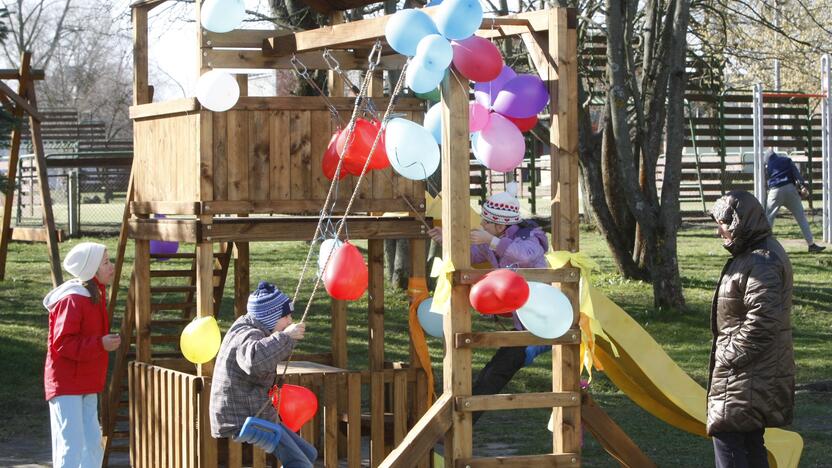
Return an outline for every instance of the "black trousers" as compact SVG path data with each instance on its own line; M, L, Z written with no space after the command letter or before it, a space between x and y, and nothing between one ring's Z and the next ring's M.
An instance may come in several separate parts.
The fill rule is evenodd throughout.
M502 390L515 374L519 370L524 367L525 357L525 347L501 347L479 373L476 381L472 387L472 395L491 395L501 393ZM482 416L482 412L475 412L472 417L474 424Z
M716 468L769 468L767 453L764 443L764 428L749 432L732 432L714 433L713 438Z

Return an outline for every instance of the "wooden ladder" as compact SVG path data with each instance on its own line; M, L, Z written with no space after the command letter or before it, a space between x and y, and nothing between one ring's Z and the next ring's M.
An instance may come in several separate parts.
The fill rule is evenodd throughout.
M151 307L152 312L151 329L154 333L151 337L151 342L164 348L153 353L153 364L187 372L193 371L193 365L185 361L178 349L179 336L182 329L195 317L196 301L196 254L190 252L164 255L151 254L151 259L158 260L150 264L156 269L151 269ZM107 466L111 452L128 452L130 433L127 369L128 363L135 359L135 281L131 273L125 312L122 318L120 333L124 342L116 354L113 369L105 396L106 402L102 416L102 425L105 438L105 450L103 466ZM220 244L219 252L214 252L214 310L219 311L233 249L233 242ZM175 268L182 265L182 260L190 260L190 268ZM163 258L169 258L170 264L158 262Z

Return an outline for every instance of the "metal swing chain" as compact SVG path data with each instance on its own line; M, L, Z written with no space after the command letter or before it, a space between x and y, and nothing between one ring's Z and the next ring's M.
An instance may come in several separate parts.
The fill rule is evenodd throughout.
M322 90L309 74L306 66L294 55L293 55L290 62L297 74L309 85L313 88L325 103L334 120L340 121L339 113L337 109L330 99L326 96Z
M298 282L292 301L293 305L297 299L302 282L308 268L315 242L320 233L324 218L328 218L332 216L325 216L326 208L329 204L332 197L333 189L337 182L343 165L344 155L349 147L360 107L360 98L366 94L372 74L381 59L381 42L377 40L368 58L368 72L363 81L356 100L351 118L346 129L347 133L346 143L339 156L339 161L319 218ZM337 110L323 94L319 87L309 77L305 66L293 56L292 63L296 71L318 91L327 103L333 115L337 115ZM275 405L278 409L278 418L280 419L279 413L280 401L282 394L281 389L291 360L294 353L294 347L285 363L282 373L275 376L274 383L277 387L277 395ZM351 198L336 234L336 239L340 236L345 224L347 214L357 193L360 182L371 158L369 156ZM304 322L320 282L320 275L316 281L316 283L299 324ZM258 411L255 417L259 417L271 402L267 399ZM377 145L381 131L380 130L370 152L370 156ZM334 250L332 248L322 271L325 271ZM400 91L401 85L401 79L396 91ZM302 65L302 70L294 64ZM391 106L395 99L391 98Z
M362 103L366 103L366 111L375 119L377 119L377 110L373 103L372 99L366 96L360 97L360 90L351 80L345 72L341 69L339 61L332 55L332 51L329 49L325 49L323 53L323 58L331 70L337 73L351 91ZM375 64L378 65L378 60Z

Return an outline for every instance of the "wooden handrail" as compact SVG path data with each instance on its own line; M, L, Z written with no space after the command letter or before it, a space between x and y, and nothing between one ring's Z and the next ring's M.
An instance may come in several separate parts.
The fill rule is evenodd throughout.
M436 442L451 427L452 417L453 401L450 393L444 393L426 412L408 433L404 439L380 464L380 468L408 467L413 466L413 461L423 456L433 447Z

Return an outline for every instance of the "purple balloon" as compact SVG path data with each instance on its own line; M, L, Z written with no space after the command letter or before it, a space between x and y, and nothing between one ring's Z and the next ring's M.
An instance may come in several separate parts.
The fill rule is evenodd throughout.
M474 89L475 100L484 106L490 109L497 95L507 83L517 76L515 72L507 65L504 65L502 70L497 78L489 82L479 82L475 84Z
M517 76L504 85L495 98L492 107L494 111L506 116L517 118L528 118L536 115L549 103L549 93L539 76L524 74Z
M179 245L179 243L175 241L169 241L151 240L149 248L151 254L155 254L168 255L177 253ZM167 258L158 258L155 260L164 261L169 260Z

